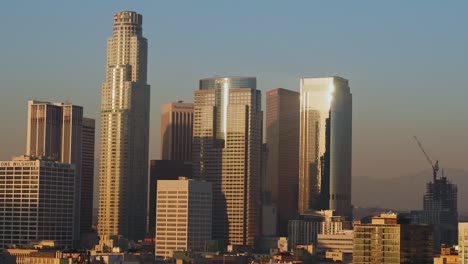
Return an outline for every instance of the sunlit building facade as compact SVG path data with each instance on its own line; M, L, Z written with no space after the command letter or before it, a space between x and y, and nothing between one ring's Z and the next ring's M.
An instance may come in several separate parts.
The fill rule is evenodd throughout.
M371 224L354 224L353 240L353 264L371 264L375 263L390 264L409 264L413 263L426 264L433 263L433 230L431 226L427 225L419 225L409 224L406 219L400 219L395 213L384 213L379 216L372 218Z
M82 154L83 144L83 107L67 103L58 102L54 103L31 100L28 103L27 147L26 152L28 156L43 158L51 160L75 165L75 188L74 192L75 196L75 210L74 214L76 218L74 222L74 236L77 241L80 239L82 217L81 216L82 190L81 186L82 180L82 162L83 158L87 159L87 153ZM91 157L94 158L94 152Z
M460 222L458 225L458 247L459 245L458 253L460 264L468 264L468 222Z
M32 241L45 240L53 240L58 247L72 247L75 239L74 226L77 221L75 214L75 165L63 163L57 161L27 156L22 156L9 161L0 161L0 248L3 249L8 246L15 245L24 245Z
M123 11L114 15L113 35L107 40L107 57L106 78L102 86L100 160L98 232L101 237L108 236L121 235L129 239L144 239L146 230L147 201L149 122L150 87L147 83L147 41L142 35L142 15L129 11Z
M149 191L149 195L148 202L149 200L148 213L148 237L153 237L155 233L156 214L157 200L156 198L157 194L157 184L159 180L176 180L180 177L192 178L192 163L188 161L172 160L151 160L150 163Z
M200 80L200 89L195 92L193 151L193 178L211 182L213 187L213 238L235 246L252 246L256 236L260 235L261 193L261 169L262 129L261 93L256 88L256 77L216 77Z
M211 240L212 202L212 188L209 182L191 180L181 176L177 180L158 180L157 195L156 230L155 253L157 257L164 258L172 257L174 251L203 251L207 241Z
M309 210L318 210L327 209L334 210L338 215L342 215L350 219L352 214L351 199L351 157L352 135L352 96L346 79L339 77L326 77L324 78L302 78L300 82L300 125L299 148L299 213L302 214Z

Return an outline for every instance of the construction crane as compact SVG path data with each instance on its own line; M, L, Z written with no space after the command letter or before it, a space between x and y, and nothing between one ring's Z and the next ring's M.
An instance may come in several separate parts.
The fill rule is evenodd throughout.
M414 138L416 141L419 147L425 156L427 160L430 164L432 168L433 173L433 177L434 181L435 182L437 178L437 174L439 170L438 159L434 164L424 149L422 145L416 136L414 136Z

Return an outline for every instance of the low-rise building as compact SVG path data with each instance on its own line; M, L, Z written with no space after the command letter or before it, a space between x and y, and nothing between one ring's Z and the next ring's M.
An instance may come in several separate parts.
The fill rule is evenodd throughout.
M320 234L317 236L316 253L319 259L326 260L340 261L340 263L352 263L353 243L353 230L342 230L334 234Z
M315 245L317 242L317 234L334 234L342 230L345 225L345 217L335 215L334 210L323 210L321 211L313 211L306 214L301 215L300 219L294 220L290 220L288 224L288 237L290 249L295 249L299 245Z
M407 264L411 263L428 264L433 262L433 230L431 226L427 225L419 225L407 224L408 219L398 219L397 215L393 213L385 213L373 218L371 224L358 224L354 225L353 245L353 264L367 264L380 263L385 264L389 263L396 264Z
M434 258L434 264L459 264L459 259L458 254L454 248L452 247L442 247L440 256Z

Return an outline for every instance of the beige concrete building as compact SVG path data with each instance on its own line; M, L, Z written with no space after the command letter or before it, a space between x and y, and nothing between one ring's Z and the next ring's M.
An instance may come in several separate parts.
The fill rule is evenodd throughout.
M266 93L266 142L268 150L267 172L266 173L268 190L271 194L272 203L276 205L277 211L277 234L283 236L287 234L287 226L288 220L294 219L297 215L299 170L298 172L299 158L299 114L300 98L299 93L281 88L271 90Z
M353 230L342 230L332 234L318 234L317 239L316 249L316 253L320 259L331 259L337 261L341 261L341 263L352 263L353 243Z
M34 158L26 156L16 158L12 161L0 161L0 224L0 248L4 248L9 245L23 245L36 240L53 240L58 247L72 247L74 239L73 229L75 221L74 199L75 186L75 165L62 163L56 161Z
M193 125L193 103L184 103L182 101L175 103L167 103L161 107L161 160L172 160L191 161L192 157L192 147Z
M458 243L458 249L459 263L462 264L468 264L468 222L460 222L458 225L458 238L459 236Z
M80 240L81 226L81 215L82 191L81 187L82 177L82 160L84 156L82 152L83 114L83 107L67 103L54 103L31 100L28 103L28 115L27 146L26 153L31 156L38 157L42 157L52 160L75 165L75 207L74 236L76 240ZM94 158L94 152L91 157L84 157L85 159Z
M39 245L34 245L31 249L27 248L13 249L7 249L5 250L7 254L16 258L16 264L66 264L85 263L86 257L84 253L66 253L62 251L54 249L42 249Z
M157 190L156 236L155 252L157 257L167 258L172 257L173 251L203 251L206 241L211 240L212 198L212 185L208 182L189 180L185 177L181 177L177 180L159 180Z
M412 263L425 264L433 263L433 231L431 226L427 225L416 225L401 223L396 214L390 213L385 213L373 218L371 224L354 224L353 252L353 264L367 264L380 263L385 264L390 263L395 264L404 263L408 264Z
M14 264L29 264L28 259L31 253L38 252L38 249L22 249L8 248L10 249L5 249L4 251L7 255L12 256L15 258L15 262L12 263Z
M113 236L120 235L133 240L144 238L146 233L148 160L150 87L147 83L147 41L142 35L142 15L129 11L123 11L114 15L113 35L107 40L107 55L106 78L102 86L100 159L98 232L100 236Z
M195 92L193 154L193 178L211 182L213 186L213 238L235 246L253 245L255 237L260 235L261 193L261 169L262 129L261 93L256 88L256 78L250 77L216 77L200 80L200 89Z
M337 251L352 254L353 250L353 230L341 230L337 232L330 234L318 234L317 239L317 251L323 252L330 251Z
M352 216L351 197L351 155L352 133L352 97L347 80L340 77L327 77L323 78L303 78L299 81L301 85L300 114L299 173L299 213L301 214L309 210L320 210L327 209L334 210L339 215L346 216L350 221Z
M458 264L462 263L460 259L459 261L459 254L456 252L455 248L449 247L442 247L441 249L441 253L439 256L435 257L434 258L434 264Z

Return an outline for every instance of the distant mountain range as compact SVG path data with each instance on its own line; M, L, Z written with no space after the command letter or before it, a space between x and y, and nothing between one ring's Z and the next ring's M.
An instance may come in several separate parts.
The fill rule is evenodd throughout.
M362 177L353 177L352 188L352 196L354 208L364 207L391 208L397 210L421 210L423 205L423 196L426 190L426 184L432 180L432 171L424 171L416 174L392 178ZM444 175L453 183L457 184L458 190L458 209L459 213L464 213L468 212L468 171L453 169L444 169ZM399 172L395 171L396 175Z

